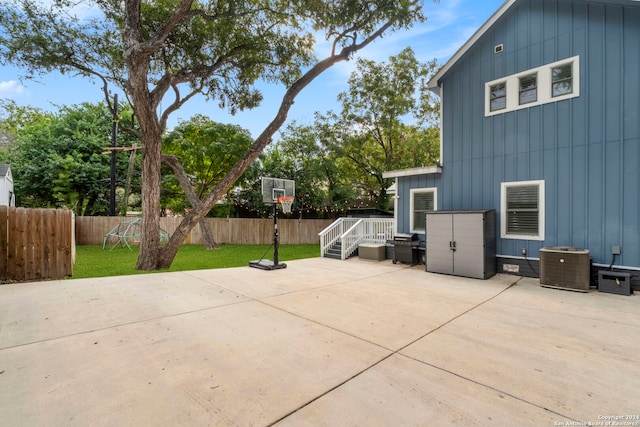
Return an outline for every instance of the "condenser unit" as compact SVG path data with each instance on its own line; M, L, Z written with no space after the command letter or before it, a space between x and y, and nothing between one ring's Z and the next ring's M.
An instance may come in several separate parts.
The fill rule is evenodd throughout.
M583 292L588 292L590 287L590 261L589 250L570 247L546 247L539 250L540 262L540 286Z

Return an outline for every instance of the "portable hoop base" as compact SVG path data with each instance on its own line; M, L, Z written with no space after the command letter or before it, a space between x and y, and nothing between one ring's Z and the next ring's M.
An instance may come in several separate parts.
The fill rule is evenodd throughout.
M270 270L283 269L287 267L288 266L284 263L274 264L274 262L270 260L259 260L255 261L250 261L248 266L265 270Z

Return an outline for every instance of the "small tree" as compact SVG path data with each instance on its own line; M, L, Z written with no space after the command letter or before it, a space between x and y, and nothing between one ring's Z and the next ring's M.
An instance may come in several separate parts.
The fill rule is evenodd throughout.
M182 122L172 131L164 137L163 150L163 161L172 168L174 174L164 181L164 188L168 188L174 197L167 200L167 204L170 209L184 213L191 207L196 207L204 196L224 177L226 173L250 147L253 141L248 131L234 125L217 123L201 115L197 115L188 121ZM211 231L206 222L202 220L200 224L206 249L214 249L218 247ZM178 188L182 188L183 192L179 197L175 197Z
M227 191L269 143L273 135L285 121L289 110L299 92L319 75L338 62L344 61L388 31L410 27L414 21L424 19L421 1L358 0L328 3L320 0L236 2L232 1L160 0L152 2L137 0L89 2L101 10L89 19L81 19L73 15L69 7L79 3L57 0L49 7L32 0L14 0L0 2L0 61L23 67L29 75L57 70L97 78L102 82L105 98L110 99L110 83L124 90L134 110L137 125L127 130L139 138L144 146L142 194L142 231L139 257L136 268L147 270L168 268L189 231ZM160 246L160 194L163 133L169 116L200 93L232 111L256 106L263 98L253 85L260 79L284 84L287 89L273 120L257 138L252 146L198 205L189 211L175 231L166 247ZM313 58L314 33L324 33L333 46L328 56L318 62ZM162 111L159 105L168 103Z
M355 197L353 189L353 183L340 166L336 154L328 150L321 142L317 129L310 125L299 125L295 122L285 128L282 134L281 139L262 155L260 165L261 171L260 175L267 176L274 176L292 179L296 180L296 199L293 206L293 212L297 211L300 219L304 212L313 212L312 216L326 216L320 213L329 207L345 208L351 204Z
M427 82L436 65L435 60L423 65L417 60L412 50L407 48L387 62L378 63L363 59L358 59L357 68L349 79L349 90L338 95L343 107L340 114L330 112L324 116L318 116L318 126L325 137L323 143L334 152L349 160L355 169L356 183L381 209L386 209L388 202L385 189L392 183L383 177L383 172L387 170L437 164L439 135L435 114L439 106L427 89Z

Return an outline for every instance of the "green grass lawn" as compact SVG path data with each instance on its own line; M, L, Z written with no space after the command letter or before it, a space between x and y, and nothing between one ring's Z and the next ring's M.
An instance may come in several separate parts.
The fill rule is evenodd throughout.
M248 266L249 261L263 258L271 260L273 256L273 249L268 245L244 245L224 244L217 250L206 251L203 245L183 245L179 251L170 269L165 271L178 271ZM138 247L133 247L133 252L125 247L116 247L111 251L103 250L102 246L84 245L76 248L76 262L73 268L73 279L138 274L144 274L149 272L135 270L138 253ZM279 261L283 262L298 259L318 257L321 251L318 244L309 245L280 245L279 252Z

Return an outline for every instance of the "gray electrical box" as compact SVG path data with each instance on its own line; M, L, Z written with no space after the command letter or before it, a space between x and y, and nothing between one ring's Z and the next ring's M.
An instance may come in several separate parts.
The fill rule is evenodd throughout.
M629 273L600 270L598 273L598 291L603 292L610 293L629 296L632 292L630 284L630 275Z

